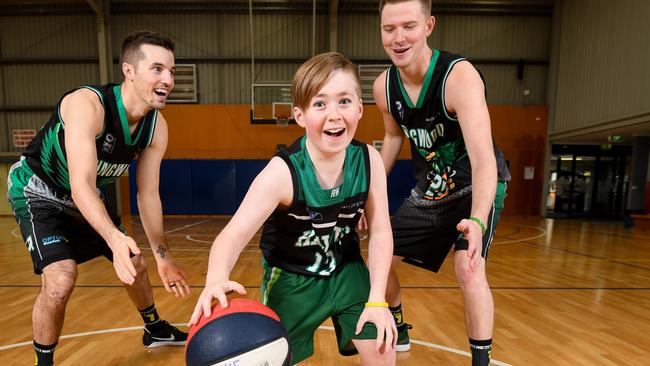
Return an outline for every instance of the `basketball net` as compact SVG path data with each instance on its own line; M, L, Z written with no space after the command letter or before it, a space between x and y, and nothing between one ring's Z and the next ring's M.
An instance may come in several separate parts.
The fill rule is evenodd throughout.
M289 123L289 119L288 116L281 115L277 115L279 116L276 116L276 125L282 128L283 128L287 127Z

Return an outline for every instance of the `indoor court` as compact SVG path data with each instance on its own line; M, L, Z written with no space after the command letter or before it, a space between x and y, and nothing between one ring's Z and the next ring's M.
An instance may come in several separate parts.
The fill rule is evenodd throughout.
M398 264L404 322L410 325L410 352L397 352L397 366L472 366L472 351L487 360L493 342L490 366L650 366L650 0L431 0L431 15L436 19L431 34L417 21L395 22L386 28L379 11L380 0L0 0L0 366L32 365L55 347L54 366L126 366L185 365L184 347L145 348L143 321L150 335L160 328L152 306L138 313L110 261L99 257L78 266L76 285L68 302L60 339L35 346L32 325L35 299L66 302L60 293L41 295L42 278L34 274L29 252L7 197L20 192L23 230L47 227L41 246L69 241L66 236L89 234L69 220L79 202L72 200L69 160L78 163L87 154L68 154L69 151L98 152L98 174L109 213L120 217L148 263L155 308L162 319L184 331L205 285L211 243L233 217L255 178L277 152L285 149L306 134L296 121L301 111L291 94L293 76L305 61L320 53L339 52L353 63L344 79L360 97L331 105L362 105L353 139L397 157L387 178L388 213L394 217L416 183L413 171L435 196L422 194L420 216L403 220L401 231L434 241L444 225L434 228L429 213L460 207L478 171L491 177L492 170L478 168L489 152L487 109L500 189L507 185L507 197L486 263L487 280L494 300L494 329L489 335L489 298L482 274L455 277L452 251L437 274L407 263ZM315 165L291 166L294 187L301 185L300 211L306 190L338 197L342 182L356 182L341 199L357 201L328 206L321 202L324 216L339 210L330 223L304 205L306 212L281 214L294 217L276 225L299 238L279 239L268 245L286 246L302 255L314 248L313 265L300 267L304 278L335 274L336 259L325 236L351 228L361 206L374 208L380 195L371 194L370 155L354 154L358 174L343 174L338 164L327 186ZM154 191L159 190L166 242L173 259L187 271L192 293L181 299L166 291L155 263L166 249L159 239L153 253L142 225L161 216ZM97 122L94 135L87 132L79 145L70 141L61 107L56 107L64 92L83 86L99 95L88 123ZM261 228L243 250L229 279L243 284L250 299L259 300L262 281ZM334 324L330 318L317 329L314 354L297 366L360 365L360 356L339 356ZM154 60L147 70L151 78L137 76L121 43L139 30L174 44L143 43L150 50L127 53L139 65L142 60ZM489 238L489 204L495 200L480 200L485 212L467 203L463 215ZM342 126L325 130L325 119L311 121L322 134L316 135L352 138ZM472 287L475 322L466 327L463 292ZM56 339L55 316L42 316L43 338ZM348 164L347 147L319 157ZM104 215L109 240L126 241ZM368 260L368 230L360 230L361 254ZM25 153L35 166L9 170ZM344 277L354 295L365 279ZM371 300L363 306L386 307L394 300ZM404 138L400 147L390 138L391 126ZM45 219L34 228L33 204ZM257 196L250 219L269 195ZM278 176L273 194L290 186ZM33 177L48 174L34 194ZM466 114L448 108L453 96ZM423 256L436 252L426 243L419 249ZM402 9L393 4L393 19L400 19ZM418 117L408 122L401 114L404 110ZM291 250L275 263L291 262ZM155 179L138 177L138 166ZM456 66L467 67L460 83ZM311 186L296 178L316 177ZM343 243L337 255L357 244ZM96 167L87 167L84 185ZM280 276L266 278L271 287Z
M493 365L645 365L650 356L646 334L650 331L650 318L647 313L650 303L650 255L647 249L650 231L624 229L621 225L602 222L556 220L527 217L505 217L498 230L489 256L488 275L495 302L495 348L493 352ZM80 266L77 286L68 306L62 340L57 350L59 365L179 365L184 363L183 349L172 347L148 351L141 346L141 323L108 261L99 258ZM446 262L437 276L402 263L399 273L403 288L405 320L413 325L411 351L398 354L398 365L468 365L461 295L453 276L453 267ZM0 335L0 357L2 364L18 365L31 363L31 304L40 286L38 278L24 268L29 259L12 218L3 218L0 254L0 266L3 270L0 291L5 310L0 318L7 329ZM193 292L188 298L178 301L164 291L154 269L148 268L159 312L171 323L186 325L204 283L209 245L228 217L167 217L165 221L169 243L176 258L187 265ZM257 235L246 248L233 271L232 278L246 286L249 297L258 299L261 273ZM316 333L315 355L303 365L358 365L356 357L342 357L336 352L334 331L324 327ZM127 226L136 239L145 239L139 221L134 217ZM148 247L140 245L146 257Z

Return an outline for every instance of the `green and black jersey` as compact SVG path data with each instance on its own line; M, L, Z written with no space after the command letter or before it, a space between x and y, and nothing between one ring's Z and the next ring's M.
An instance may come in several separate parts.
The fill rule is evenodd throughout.
M65 122L60 114L61 101L65 96L81 88L89 89L95 93L104 107L104 125L102 130L95 138L98 162L96 187L103 187L114 181L126 171L131 163L143 149L150 145L152 140L158 115L155 109L148 112L138 124L133 133L130 132L126 112L123 104L119 84L109 84L100 86L85 85L67 92L59 101L50 118L44 125L30 143L23 154L30 169L42 180L55 191L65 194L70 192L70 186L64 136Z
M331 189L323 189L319 184L314 167L306 148L306 136L297 140L286 150L281 151L277 155L285 161L291 173L293 188L293 200L290 208L277 208L264 225L260 246L266 260L270 265L290 272L315 276L328 276L349 261L361 258L358 235L355 229L365 205L370 184L370 166L367 145L353 140L347 148L343 169L343 178L340 185Z
M388 111L404 132L410 141L414 173L419 190L423 193L423 198L431 200L441 200L453 193L471 185L471 167L460 125L456 116L447 110L444 97L446 80L454 65L466 58L444 51L434 50L418 99L415 103L409 97L400 78L399 69L393 65L388 69L386 79L386 92ZM495 145L494 149L499 173L499 180L504 181L511 179L502 154Z

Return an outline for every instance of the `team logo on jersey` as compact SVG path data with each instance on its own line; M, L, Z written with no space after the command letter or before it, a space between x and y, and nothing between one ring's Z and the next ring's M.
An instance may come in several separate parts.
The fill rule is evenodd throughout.
M115 137L110 133L107 133L107 134L102 145L102 151L103 151L110 154L113 150L115 141Z
M430 152L424 149L419 148L418 151L432 166L427 175L427 180L431 183L423 197L430 200L439 200L445 197L456 188L456 182L455 178L456 172L454 168L455 163L465 157L467 153L463 145L461 139L438 147L437 150Z
M332 188L330 198L335 198L339 196L340 191L340 187L337 187L333 189Z
M433 116L425 118L425 122L430 123L435 121L439 115L439 113L434 114Z
M404 118L404 114L405 112L401 103L399 100L396 100L395 102L397 109L399 115L402 120Z
M315 221L319 221L323 220L322 214L318 212L310 211L308 211L310 219Z

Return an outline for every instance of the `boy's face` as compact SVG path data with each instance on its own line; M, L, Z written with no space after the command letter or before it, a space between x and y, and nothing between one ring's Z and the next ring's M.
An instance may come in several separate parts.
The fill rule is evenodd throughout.
M151 108L158 109L164 108L166 104L166 100L174 85L174 78L175 66L174 57L172 52L162 47L153 45L144 44L139 49L146 55L143 59L138 60L135 69L130 65L123 65L129 69L125 74L128 77L132 78L136 96L144 102Z
M294 117L299 125L306 129L306 133L309 140L321 153L328 154L344 151L353 138L359 121L362 116L363 106L356 90L357 81L351 73L338 70L331 75L329 80L310 101L304 110L298 107L294 107Z
M385 51L393 63L398 67L406 67L419 58L426 46L427 37L431 34L436 20L431 16L427 16L423 13L422 6L419 1L413 0L412 1L390 4L386 4L383 9L381 15L381 31L382 41Z

